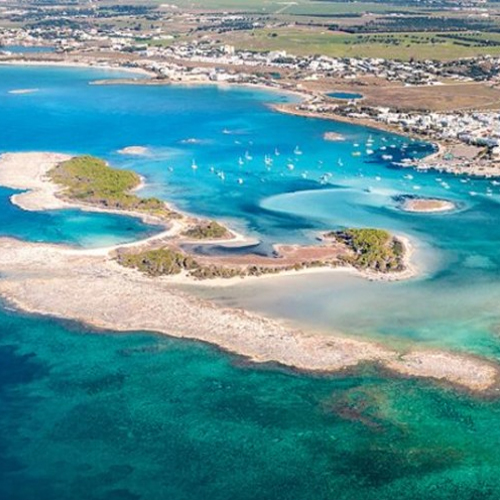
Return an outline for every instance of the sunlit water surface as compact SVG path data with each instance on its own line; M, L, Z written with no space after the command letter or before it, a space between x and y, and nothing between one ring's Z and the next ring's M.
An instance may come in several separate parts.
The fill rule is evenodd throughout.
M328 499L499 498L498 403L471 398L418 381L387 379L367 368L348 378L317 378L250 366L210 347L147 334L116 335L83 331L81 326L4 311L0 314L0 497L12 499L200 499ZM312 242L319 231L345 226L382 227L412 238L421 277L405 283L373 283L350 275L325 274L269 279L201 293L225 304L243 306L317 328L385 341L403 347L414 341L427 345L460 349L498 358L499 191L495 182L404 170L394 163L431 152L432 146L374 130L275 113L266 104L290 98L253 89L87 85L90 80L125 75L103 70L1 67L0 78L0 151L53 151L99 155L117 166L136 170L148 180L143 193L171 200L184 210L221 219L261 241L263 252L276 242ZM159 230L128 218L78 212L25 213L8 203L13 191L1 188L0 234L29 240L95 246L134 240ZM401 213L396 200L401 195L435 196L454 200L459 208L454 213L429 215ZM117 150L133 145L148 147L148 156L121 156ZM331 143L322 139L325 132L340 133L346 140ZM31 94L11 94L12 89L38 88Z

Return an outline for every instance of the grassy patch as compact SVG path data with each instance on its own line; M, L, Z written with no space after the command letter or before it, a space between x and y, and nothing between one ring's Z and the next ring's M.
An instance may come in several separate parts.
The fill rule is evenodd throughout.
M356 34L328 31L328 29L287 27L272 29L256 29L251 32L242 32L226 34L224 41L233 44L238 48L258 51L275 50L285 50L292 54L303 55L312 55L319 54L334 57L379 57L389 59L408 60L412 58L421 60L425 59L450 60L487 54L496 55L500 54L500 45L491 42L497 41L497 34L478 35L470 36L470 40L459 39L452 33L429 33L423 32L397 33ZM467 33L461 33L461 37L467 37Z
M117 260L122 266L133 268L151 276L172 275L178 274L186 270L193 270L199 267L195 260L191 257L183 253L167 248L162 248L135 253L121 252L117 254Z
M227 229L216 221L209 221L207 222L198 224L198 225L185 231L183 234L186 237L192 239L220 239L229 236L229 233Z
M348 229L327 233L327 237L334 238L348 246L353 251L354 256L349 260L351 264L360 269L369 269L381 272L387 272L400 271L404 269L404 264L403 259L404 249L402 243L385 230L375 229Z
M142 251L135 253L124 251L118 252L116 259L118 263L126 267L132 268L153 277L175 275L185 271L191 276L198 279L231 278L237 276L243 276L249 274L249 270L241 268L234 268L222 266L210 265L201 265L192 257L183 252L166 247L162 248Z
M175 214L170 211L162 200L155 198L141 198L129 192L140 184L140 177L134 172L112 168L107 165L103 160L89 156L80 156L61 163L49 172L51 180L65 188L64 195L74 200L96 205L103 208L144 212L154 215L171 217Z
M384 12L394 10L394 6L373 2L358 2L354 3L336 2L320 2L308 0L296 0L288 2L277 0L173 0L168 2L184 9L197 9L207 11L225 11L223 10L276 14L322 15L331 15L340 14L348 12ZM408 7L398 7L398 10L408 10Z

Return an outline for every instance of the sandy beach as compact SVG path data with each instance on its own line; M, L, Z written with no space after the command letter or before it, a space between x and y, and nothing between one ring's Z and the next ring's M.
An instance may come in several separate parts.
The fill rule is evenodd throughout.
M32 89L15 89L8 91L9 94L16 95L23 95L35 93L39 91L39 89L34 88Z
M150 152L148 148L143 146L127 146L117 151L118 153L122 155L135 156L146 156L150 154Z
M420 213L437 213L453 211L457 208L455 203L447 200L427 198L409 198L405 199L401 206L402 210L407 212Z
M134 270L122 267L111 256L112 248L93 250L77 249L66 246L23 242L9 238L0 238L0 294L11 304L26 311L80 321L101 328L122 331L148 330L176 337L189 338L213 344L227 351L244 356L257 363L272 362L292 368L314 372L338 372L365 362L375 363L400 375L432 378L467 390L488 393L496 392L499 367L488 360L466 355L440 351L417 350L401 353L373 342L356 340L337 335L305 331L287 326L283 323L240 310L221 308L178 290L169 278L151 278ZM68 157L51 153L23 153L4 155L0 160L0 185L33 190L14 199L19 206L37 210L44 204L52 205L57 189L48 182L44 174L50 166Z

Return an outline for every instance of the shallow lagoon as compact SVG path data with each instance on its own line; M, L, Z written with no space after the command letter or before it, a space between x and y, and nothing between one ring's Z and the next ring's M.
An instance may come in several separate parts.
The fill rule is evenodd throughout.
M44 53L56 51L54 47L46 46L32 46L10 45L0 46L0 51L5 51L16 54Z
M207 498L346 499L498 499L498 403L476 399L418 381L392 379L365 367L351 377L317 378L250 366L211 347L146 334L120 335L89 332L76 325L6 312L0 314L0 497L18 500L66 498L105 499ZM498 359L498 215L498 188L487 181L460 179L433 173L408 172L392 164L406 157L431 152L430 146L365 128L279 114L268 109L265 103L286 98L251 89L119 86L88 86L88 80L122 76L119 72L99 70L0 67L0 151L48 150L101 155L116 165L136 170L147 177L146 193L174 200L182 209L225 219L268 244L279 241L312 241L318 231L346 225L384 227L413 237L423 277L408 283L370 283L351 276L308 276L244 285L211 293L224 303L242 305L328 330L337 330L403 345L410 341L474 351ZM6 189L0 195L5 217L0 221L2 233L37 241L60 241L93 246L103 237L124 238L129 220L102 221L90 214L83 225L71 220L82 213L12 214ZM426 215L399 212L394 197L409 194L451 198L461 206L457 213ZM116 150L133 145L148 146L150 157L120 156ZM328 130L344 135L348 140L336 143L322 140ZM36 87L39 92L22 95L8 94L9 90ZM149 228L136 227L134 237Z
M337 99L346 100L355 100L363 98L363 94L357 93L344 92L340 91L336 91L334 92L328 93L327 96Z
M87 247L101 247L130 242L149 237L163 230L163 227L145 224L135 218L110 214L87 212L75 209L55 210L40 212L27 212L10 203L10 197L17 192L0 186L0 235L36 242L62 243L74 246Z

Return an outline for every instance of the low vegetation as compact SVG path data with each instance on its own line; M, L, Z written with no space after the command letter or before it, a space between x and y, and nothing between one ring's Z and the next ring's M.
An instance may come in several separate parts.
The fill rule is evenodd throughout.
M333 239L348 249L335 258L321 259L305 259L299 262L291 263L280 263L278 258L274 266L271 260L265 264L253 264L242 261L240 265L227 265L223 261L211 262L205 258L194 256L175 246L167 246L159 248L139 249L130 250L126 249L119 250L115 257L118 263L126 267L132 268L150 276L167 276L185 273L189 276L198 279L231 278L236 277L259 276L293 270L297 271L308 268L329 266L334 267L347 263L361 270L369 270L386 273L404 270L404 247L400 241L385 231L377 229L349 229L347 230L330 232L324 236L328 239Z
M172 217L176 214L168 209L162 200L155 198L142 198L130 192L140 184L140 177L134 172L112 168L107 165L103 160L89 156L79 156L59 164L49 174L51 180L65 188L64 195L74 200L110 209L145 212L152 215Z
M197 269L199 265L193 258L181 252L168 248L159 248L135 253L123 252L119 252L117 256L117 260L122 266L133 268L151 276L172 275L178 274L184 271L189 271Z
M429 59L454 62L458 59L489 54L495 56L500 53L499 34L494 32L480 33L473 31L458 32L442 31L428 31L424 30L407 32L392 31L386 32L377 30L356 33L345 31L347 29L332 25L324 31L311 26L268 28L257 28L251 32L234 32L224 35L224 41L233 45L239 49L249 49L258 51L275 50L285 50L290 53L304 56L320 54L332 57L378 57L388 59L425 61Z
M277 262L277 266L267 265L252 265L230 266L219 264L211 264L201 263L193 257L180 250L169 247L137 251L122 250L118 251L115 257L118 263L126 267L133 268L151 277L176 275L184 272L191 277L201 280L219 278L227 279L235 277L260 276L292 270L296 271L307 268L327 265L332 266L339 265L338 261L321 262L316 260L299 263L292 265L281 265Z
M229 236L229 231L222 225L215 221L207 221L199 224L185 231L182 235L190 239L219 239L224 238Z
M211 265L201 265L192 257L183 252L167 247L154 249L136 252L137 253L122 251L117 253L116 260L123 266L136 269L152 277L175 275L184 272L193 277L198 279L231 278L237 276L244 276L248 274L248 269Z
M353 257L346 257L345 260L354 266L360 269L365 269L381 272L389 272L400 271L404 269L404 248L402 242L383 229L347 229L327 233L325 237L333 238L349 247L353 253Z

